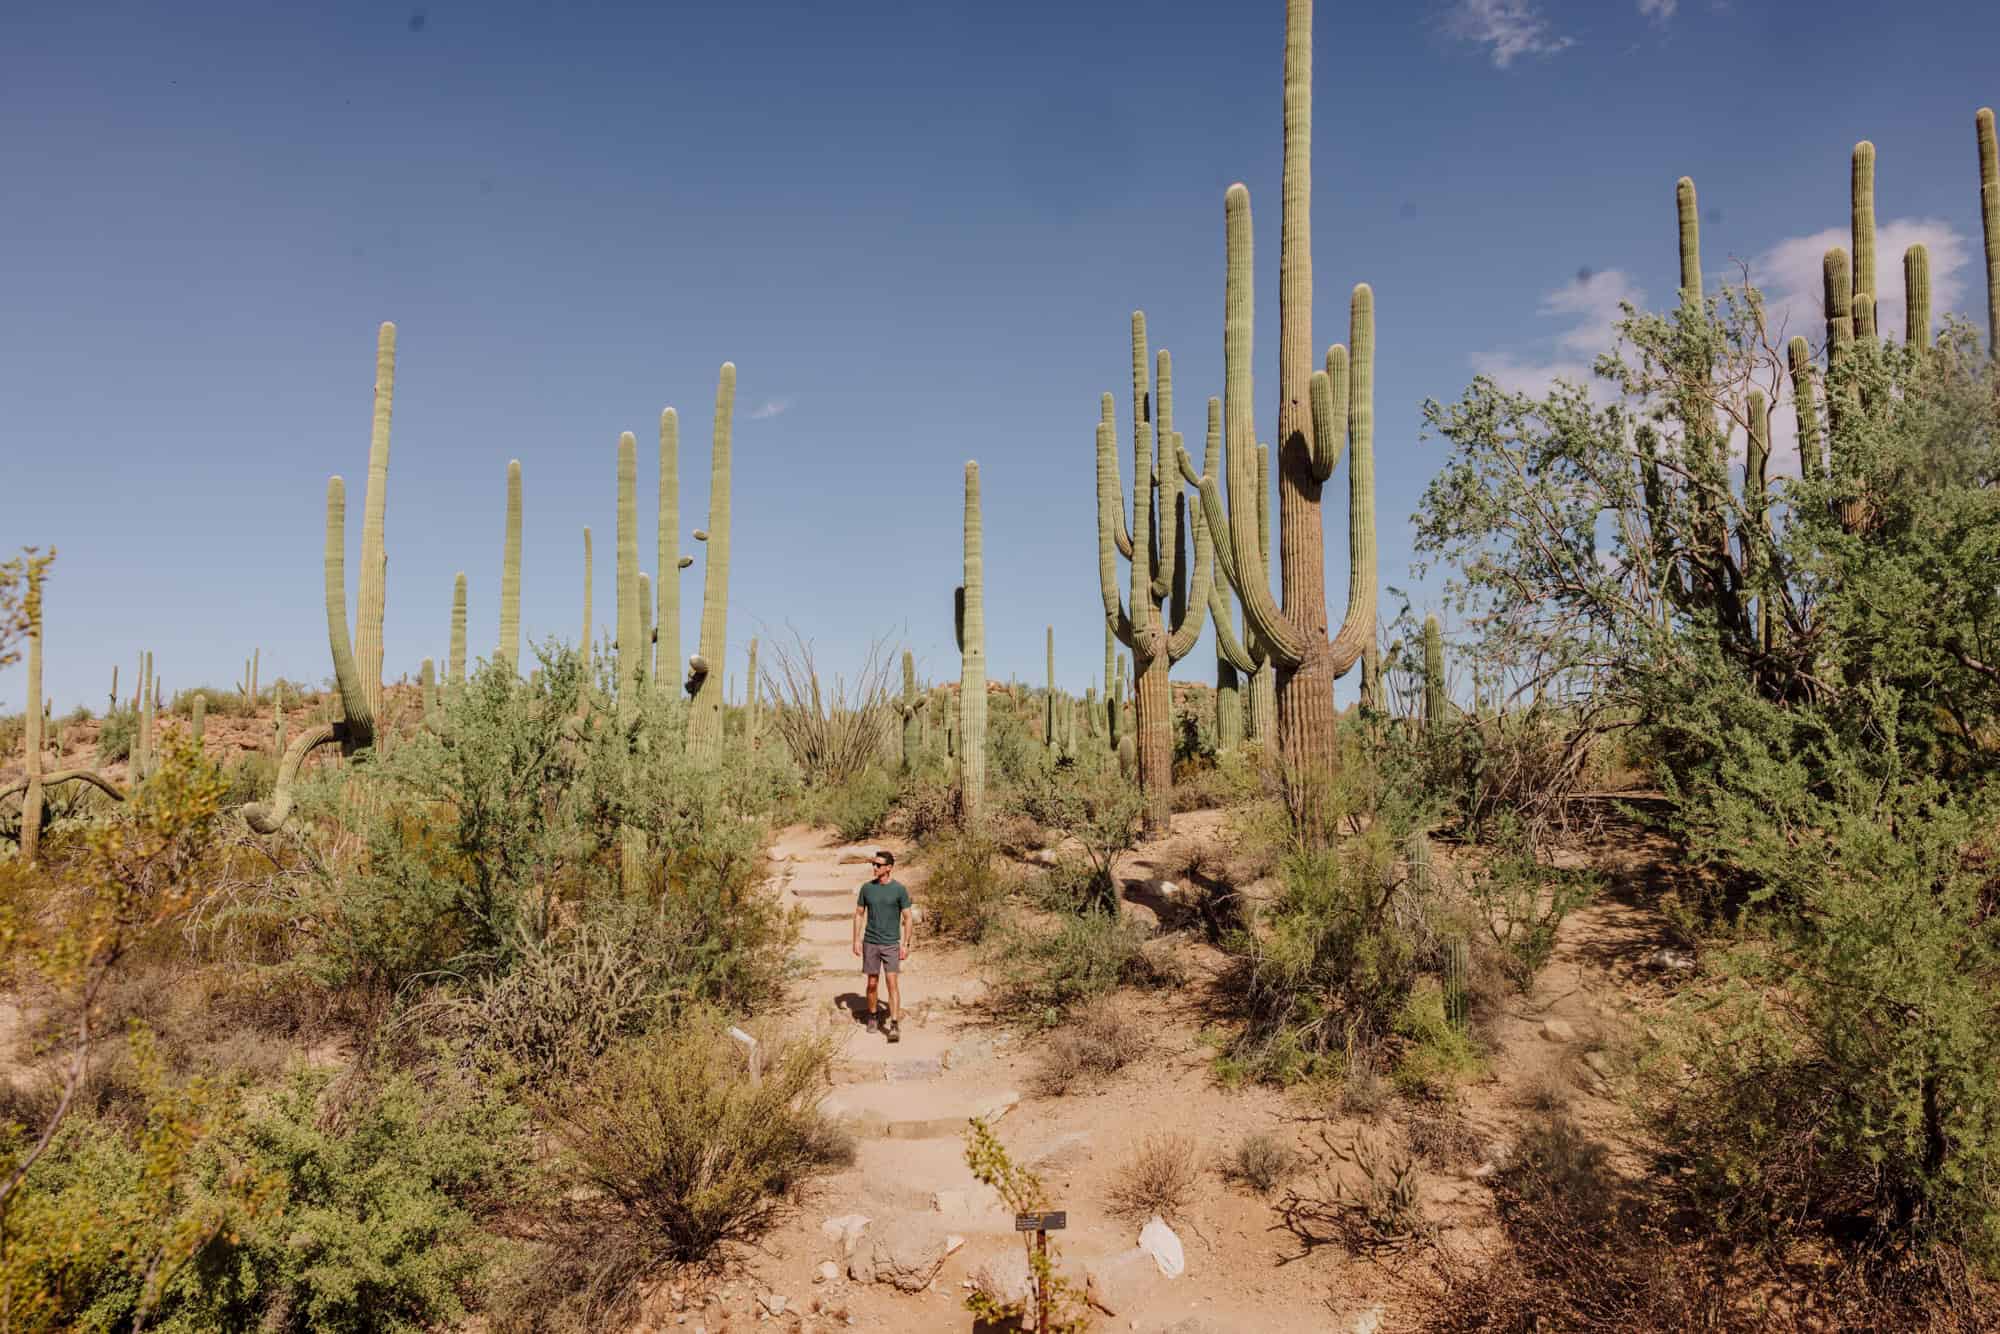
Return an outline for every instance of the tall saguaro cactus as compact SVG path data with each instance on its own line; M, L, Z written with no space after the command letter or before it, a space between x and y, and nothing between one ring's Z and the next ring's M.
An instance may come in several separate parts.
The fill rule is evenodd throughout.
M520 461L515 459L509 462L507 470L507 506L502 578L498 655L510 669L518 671L521 637L520 614L520 573L522 526L522 479Z
M1057 711L1053 633L1053 625L1048 625L1045 630L1046 644L1046 688L1044 706L1044 747L1053 753L1058 748Z
M1910 347L1921 351L1929 348L1931 339L1931 297L1928 249L1920 243L1907 247L1904 257L1904 270L1906 301L1906 317L1905 340Z
M282 756L271 802L243 808L251 828L263 833L275 832L290 814L298 771L307 756L320 745L337 742L347 756L373 746L382 699L381 668L386 560L383 531L394 385L396 326L385 322L379 330L375 391L354 640L350 642L346 603L345 566L345 486L340 476L330 477L327 490L324 572L324 594L330 646L344 721L325 722L303 729Z
M467 636L467 577L463 571L455 573L453 602L451 615L448 678L450 685L461 685L465 680Z
M1995 113L1992 108L1979 108L1975 120L1980 180L1980 200L1989 319L1988 356L2000 360L2000 144L1996 143Z
M1198 480L1173 423L1171 356L1164 348L1157 355L1157 394L1148 380L1148 345L1144 312L1134 312L1131 320L1134 481L1129 529L1117 467L1111 395L1104 395L1096 436L1100 589L1106 621L1116 638L1131 648L1137 700L1135 759L1148 833L1165 832L1171 811L1172 715L1168 670L1191 651L1199 638L1211 598L1214 552L1207 524L1188 503L1181 484ZM1212 400L1204 472L1216 469L1220 444L1220 409ZM1121 601L1115 563L1120 554L1130 562L1129 598ZM1191 586L1182 562L1189 524L1193 526L1194 566Z
M725 362L721 369L716 399L711 465L710 504L703 605L698 655L690 659L689 691L691 698L688 732L690 756L698 762L711 762L719 757L723 729L722 668L725 664L731 529L731 433L736 381L735 364Z
M620 729L628 734L637 719L640 684L645 675L640 576L638 568L636 439L630 431L619 435L616 453L616 567L617 647L615 716ZM620 840L621 878L629 893L645 883L646 844L642 831L623 829Z
M691 558L680 555L679 538L678 423L676 409L667 406L662 412L659 431L659 479L657 527L656 650L653 654L655 680L663 689L675 678L681 658L680 597L680 572L693 563Z
M758 739L761 726L761 680L758 667L758 639L753 636L749 643L748 654L745 729L746 745L754 747Z
M1422 698L1424 721L1428 726L1435 726L1445 721L1447 704L1443 647L1440 627L1435 615L1426 615L1422 634L1423 666Z
M593 564L592 529L586 524L583 528L583 618L580 645L580 654L584 667L588 669L592 661L594 633L592 596L593 592Z
M1866 298L1869 311L1880 300L1876 285L1876 223L1874 198L1876 151L1872 142L1864 140L1856 143L1852 151L1850 180L1851 188L1851 228L1853 271L1853 295L1857 303ZM1864 337L1873 334L1872 325L1869 329L1856 328L1856 335Z
M962 816L967 828L977 828L984 819L986 722L987 718L986 666L983 608L983 530L978 462L967 461L964 472L963 579L955 599L955 632L961 655L958 742Z
M1294 787L1293 816L1304 838L1315 845L1332 836L1322 781L1337 764L1333 684L1356 663L1374 631L1376 598L1373 455L1374 310L1372 289L1363 283L1353 288L1349 353L1329 356L1325 371L1313 369L1310 223L1312 0L1288 0L1284 74L1284 151L1279 300L1280 349L1278 450L1281 606L1251 572L1256 508L1247 503L1255 436L1251 391L1252 271L1250 199L1246 186L1232 185L1226 195L1227 285L1225 306L1226 442L1230 504L1226 510L1216 477L1204 476L1201 487L1219 564L1243 603L1246 624L1275 665L1280 756L1299 781ZM1349 599L1339 631L1328 634L1321 490L1350 444L1349 511Z
M125 794L107 779L85 767L46 772L44 755L45 737L42 698L43 666L43 570L40 562L27 561L27 585L23 608L27 619L28 637L25 724L25 779L0 792L0 796L21 795L20 847L23 859L31 864L38 860L40 831L45 805L45 788L73 781L87 781L121 801ZM135 783L139 774L135 767L133 774Z

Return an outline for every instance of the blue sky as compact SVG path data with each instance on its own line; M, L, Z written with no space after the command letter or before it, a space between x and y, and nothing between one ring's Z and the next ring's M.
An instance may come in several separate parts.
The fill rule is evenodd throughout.
M111 668L150 647L166 688L233 681L253 646L271 675L317 680L330 673L319 590L324 479L350 479L350 550L358 550L375 324L395 319L402 339L389 500L388 677L445 652L453 571L470 576L472 649L490 654L496 633L506 462L519 457L526 477L524 616L530 636L578 633L582 525L597 533L597 621L611 624L615 439L633 429L649 496L659 409L681 411L684 528L704 523L711 405L720 362L739 366L730 673L740 678L748 635L798 629L830 664L851 666L873 636L908 642L933 677L957 675L948 608L959 575L961 464L984 468L990 670L1040 680L1044 625L1055 624L1062 681L1079 691L1101 668L1091 440L1100 391L1128 402L1128 314L1139 307L1174 358L1182 425L1220 388L1223 190L1245 180L1257 215L1259 429L1274 431L1282 4L1131 0L810 4L105 4L76 0L0 12L0 311L0 548L59 547L49 594L47 673L58 707L103 703ZM1930 242L1940 308L1972 311L1980 287L1972 111L1999 99L2000 6L1758 5L1665 0L1347 5L1321 0L1316 39L1316 342L1345 340L1348 288L1365 279L1377 290L1379 522L1384 583L1408 586L1408 520L1442 448L1417 439L1422 399L1456 397L1479 368L1528 384L1587 362L1621 295L1663 301L1675 282L1673 181L1697 180L1710 276L1751 259L1812 331L1820 231L1846 228L1848 149L1862 136L1878 144L1885 289L1904 237ZM1344 505L1327 529L1331 589L1345 590ZM0 674L0 709L20 708L19 667ZM690 652L700 566L684 582ZM1175 675L1211 678L1204 646Z

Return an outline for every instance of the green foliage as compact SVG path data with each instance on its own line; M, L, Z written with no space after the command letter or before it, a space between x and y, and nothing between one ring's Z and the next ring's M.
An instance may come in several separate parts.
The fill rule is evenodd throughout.
M1503 969L1516 990L1525 994L1553 952L1562 920L1597 894L1602 878L1586 870L1557 868L1548 862L1515 826L1504 826L1495 854L1472 868L1464 885L1476 910L1474 914L1499 949Z
M1059 1023L1070 1006L1107 994L1122 984L1151 981L1156 975L1156 965L1146 952L1146 931L1128 918L1101 913L1061 916L1047 925L1034 925L1016 917L990 933L985 949L994 977L989 999L1001 1012L1027 1023L1049 1026Z
M725 1248L752 1242L783 1215L796 1189L817 1171L852 1160L852 1147L838 1127L818 1111L832 1050L825 1042L797 1038L775 1047L767 1038L761 1083L751 1083L742 1049L714 1022L698 1021L615 1049L557 1114L563 1152L559 1173L564 1202L557 1249L586 1251L572 1260L597 1271L599 1293L629 1295L630 1283L663 1265L717 1259Z
M880 832L899 793L898 781L881 766L871 766L819 790L809 797L809 808L813 822L831 825L845 842L855 842Z
M1075 840L1089 869L1074 908L1116 913L1120 896L1114 871L1117 857L1135 846L1145 803L1137 788L1104 770L1093 772L1067 765L1024 775L1014 793L1015 809L1062 838Z
M1457 1085L1480 1070L1480 1060L1463 1026L1450 1021L1442 989L1427 983L1411 990L1395 1020L1395 1032L1406 1041L1396 1058L1391 1077L1395 1087L1407 1096L1432 1100L1452 1097Z
M979 1320L1004 1326L1007 1322L1026 1322L1032 1310L1046 1312L1046 1328L1056 1334L1082 1334L1092 1326L1092 1314L1084 1293L1057 1271L1061 1249L1052 1241L1045 1250L1031 1240L1032 1234L1022 1233L1037 1305L1001 1304L977 1287L966 1297L966 1306ZM1043 1182L1029 1169L1014 1163L1004 1147L982 1119L974 1117L967 1130L966 1162L974 1179L994 1190L1014 1213L1046 1210L1049 1201Z
M97 740L96 752L99 764L107 765L125 760L130 757L137 736L138 718L135 709L120 708L106 713L101 720Z
M979 943L995 923L1017 885L1018 877L987 838L975 833L961 833L937 838L921 852L927 874L922 890L927 929L943 937Z

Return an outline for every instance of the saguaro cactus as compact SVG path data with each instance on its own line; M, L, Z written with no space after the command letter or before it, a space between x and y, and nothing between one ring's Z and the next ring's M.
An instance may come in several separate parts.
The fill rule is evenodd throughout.
M703 606L698 654L690 660L688 688L691 698L688 727L689 753L698 762L712 762L719 757L723 727L721 667L725 664L731 529L731 431L736 380L734 363L722 365L716 399L712 449L709 517Z
M427 723L433 722L436 718L438 706L438 695L434 659L427 657L421 660L419 677L422 718Z
M754 746L757 742L761 726L761 681L758 668L758 638L752 637L748 650L747 689L745 725L746 744Z
M1044 746L1053 753L1058 747L1057 716L1053 635L1053 625L1045 627L1046 651L1046 684L1044 706Z
M23 610L27 619L28 636L25 725L25 778L0 792L0 796L21 795L20 845L23 859L31 864L38 859L40 829L45 811L45 788L73 781L87 781L120 801L125 794L111 782L87 767L46 771L43 752L45 743L43 707L35 702L42 698L43 660L43 570L39 563L29 560Z
M984 816L987 701L985 643L983 613L983 534L978 463L968 460L964 472L963 579L955 598L955 632L961 656L958 745L962 816L967 827L979 827Z
M1852 149L1850 181L1851 189L1851 227L1853 270L1853 295L1858 306L1862 298L1866 298L1870 314L1868 327L1862 328L1857 321L1856 336L1863 337L1873 336L1872 308L1879 299L1876 284L1876 224L1874 198L1876 151L1872 142L1863 140Z
M1931 301L1930 278L1927 248L1921 244L1914 244L1907 248L1904 257L1904 272L1906 299L1906 321L1905 338L1910 347L1920 350L1929 349L1931 337Z
M198 751L203 745L205 727L206 696L198 693L192 701L190 709L191 717L190 731L192 742Z
M1802 478L1810 481L1817 476L1822 464L1822 444L1818 418L1815 370L1810 346L1802 336L1793 336L1787 343L1787 360L1797 424L1797 436Z
M381 670L385 561L383 529L394 383L396 328L385 322L379 329L374 404L354 640L350 643L346 604L345 567L345 487L341 476L330 477L327 490L324 571L324 595L331 651L344 721L320 723L302 730L281 758L271 803L246 806L243 813L253 829L263 833L275 832L290 814L298 769L314 748L335 741L348 756L373 746L382 697Z
M453 600L450 625L449 682L453 685L462 685L465 679L467 648L467 577L463 571L455 573Z
M921 730L924 702L923 696L918 692L914 660L911 650L905 649L902 654L902 694L899 708L902 720L900 761L902 770L906 773L912 769L921 750Z
M590 526L583 527L584 574L583 595L583 625L580 646L580 656L587 673L592 660L594 635L592 598L593 590L593 563L592 534Z
M2000 359L2000 145L1996 145L1995 112L1990 108L1980 108L1975 119L1980 181L1980 199L1989 317L1988 356Z
M678 427L677 411L669 406L662 411L659 432L659 471L657 530L657 569L659 573L655 627L657 649L653 652L655 680L663 690L677 675L681 658L680 595L680 572L692 564L692 558L680 555L679 538Z
M1145 805L1144 822L1149 833L1165 831L1171 811L1172 717L1169 666L1185 657L1198 641L1210 601L1213 573L1213 548L1206 522L1188 504L1181 482L1198 480L1172 419L1171 355L1163 348L1157 356L1157 396L1149 393L1145 313L1135 311L1131 319L1134 486L1129 530L1116 459L1112 396L1104 394L1096 436L1100 589L1106 621L1116 638L1131 648L1137 700L1135 764ZM1204 473L1216 470L1220 445L1220 407L1211 399ZM1129 608L1118 591L1116 560L1122 554L1130 561ZM1192 586L1182 565L1189 523L1193 526L1194 564Z
M522 479L520 461L516 459L509 462L507 470L507 505L502 577L498 657L512 670L518 671L521 639L520 614L520 576L522 521Z
M1440 627L1435 615L1427 615L1424 623L1422 640L1423 652L1423 711L1425 723L1430 726L1440 725L1447 716L1447 701L1443 647Z
M1372 290L1364 283L1353 288L1349 358L1329 353L1326 371L1314 370L1311 325L1310 177L1312 0L1288 0L1284 86L1284 153L1279 298L1280 352L1278 445L1281 607L1250 571L1256 510L1241 499L1250 486L1255 412L1251 401L1252 271L1250 202L1247 187L1233 184L1224 202L1228 260L1225 317L1227 449L1231 505L1225 508L1217 478L1204 476L1201 487L1219 564L1243 603L1246 623L1275 664L1280 754L1288 769L1304 780L1293 787L1293 818L1308 844L1331 837L1323 780L1337 764L1333 682L1353 666L1374 632L1376 595L1373 464L1374 308ZM1351 440L1349 531L1350 580L1347 612L1337 633L1329 638L1320 494ZM1352 360L1349 376L1340 376L1340 362Z
M638 568L636 477L636 439L630 431L619 435L616 453L616 535L617 645L615 717L621 730L628 734L637 720L640 688L645 675L641 578ZM646 882L646 844L643 832L629 827L621 831L620 848L621 879L628 892L635 892Z

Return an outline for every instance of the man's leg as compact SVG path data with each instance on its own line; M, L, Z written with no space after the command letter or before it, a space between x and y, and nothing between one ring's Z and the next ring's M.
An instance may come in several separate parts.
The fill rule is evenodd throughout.
M900 1023L900 976L898 971L886 971L887 989L890 1019L892 1023Z
M877 1023L876 1011L877 1007L878 981L879 974L875 972L868 972L866 980L866 1021L871 1028Z

